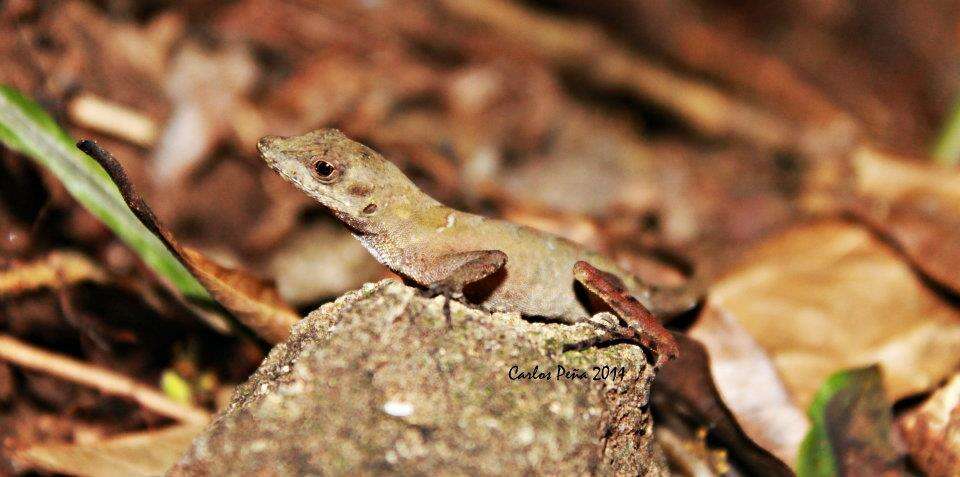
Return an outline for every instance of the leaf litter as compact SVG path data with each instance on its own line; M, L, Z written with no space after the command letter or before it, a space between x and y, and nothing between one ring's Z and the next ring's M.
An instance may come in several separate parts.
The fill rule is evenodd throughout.
M708 270L716 280L704 309L681 322L708 350L713 384L698 364L696 384L678 395L689 403L705 395L726 409L723 445L734 468L757 468L745 438L793 466L807 423L801 412L831 373L880 362L886 395L893 401L933 390L957 368L958 191L955 170L932 166L925 153L955 97L954 50L932 40L951 36L957 15L923 4L846 11L842 5L777 4L755 11L706 2L412 2L321 2L316 5L246 0L223 6L201 1L179 8L161 1L153 7L66 1L53 8L13 1L0 15L0 54L6 61L0 80L37 100L74 137L93 137L124 160L124 168L156 212L173 254L159 240L146 247L129 231L140 226L114 194L106 221L135 251L127 252L59 188L63 187L96 215L98 211L56 167L9 165L24 157L5 150L0 161L0 239L10 255L0 275L13 278L13 294L0 295L0 331L100 363L124 362L63 321L55 290L67 283L87 321L158 315L160 322L118 329L103 336L108 349L129 341L168 347L167 336L203 336L197 366L212 365L228 384L242 380L264 351L244 337L212 335L193 324L199 311L176 295L205 298L201 282L240 317L272 316L291 323L305 310L384 273L313 203L277 185L255 157L253 145L264 134L295 134L320 126L335 126L385 152L429 193L455 206L536 225L607 250L657 283L675 283L678 270ZM949 443L950 386L901 417L914 463L932 473L952 467L929 456ZM710 426L715 414L687 419L695 431L670 430L684 449L715 446L714 435L699 444L697 426ZM160 351L132 368L158 385L174 354ZM82 305L96 296L91 289L138 296L109 308ZM23 194L23 171L39 176L47 194ZM221 263L273 275L277 289ZM155 425L131 414L111 432ZM35 417L45 412L18 395L12 405ZM155 261L162 256L168 264L190 263L169 277ZM50 127L45 132L72 150L72 141ZM283 337L282 325L261 333L270 342ZM7 145L23 152L22 136L6 135ZM62 420L64 437L86 423ZM19 418L24 437L40 418ZM18 373L10 373L12 386L25 386ZM82 261L55 261L76 252Z

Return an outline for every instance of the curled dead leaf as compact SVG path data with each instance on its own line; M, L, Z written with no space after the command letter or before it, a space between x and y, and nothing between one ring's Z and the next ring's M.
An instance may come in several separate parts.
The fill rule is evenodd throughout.
M119 162L93 141L83 140L77 146L100 163L120 190L124 200L140 221L166 245L210 293L217 302L236 316L240 322L249 327L259 336L270 343L280 342L288 335L290 327L300 319L299 315L282 300L273 286L243 271L222 266L214 262L195 249L181 245L169 230L162 225L151 209L137 192Z
M793 467L796 463L797 450L809 427L809 423L802 409L793 401L772 360L747 331L729 316L718 310L712 309L702 315L689 333L691 337L699 340L709 353L711 372L723 401L736 417L744 430L753 440Z
M777 476L793 476L791 469L776 457L751 439L743 430L737 420L727 407L715 386L706 349L694 339L680 334L675 334L680 350L678 358L665 364L660 370L653 387L653 399L658 408L683 415L708 428L711 435L715 437L729 450L733 460L752 475Z
M271 344L283 341L289 333L289 328L300 319L299 315L283 301L273 284L267 283L244 271L223 266L211 260L197 250L187 246L181 246L176 255L183 258L183 262L218 302L235 315L245 325L251 328L259 336Z

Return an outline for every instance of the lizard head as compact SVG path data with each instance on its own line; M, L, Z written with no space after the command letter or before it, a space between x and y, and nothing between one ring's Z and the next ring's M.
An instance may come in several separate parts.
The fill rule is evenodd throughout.
M265 136L258 143L258 149L262 158L285 179L332 211L341 220L358 233L377 233L378 216L395 207L413 207L418 201L419 190L396 166L368 147L351 140L335 129L323 129L292 137Z

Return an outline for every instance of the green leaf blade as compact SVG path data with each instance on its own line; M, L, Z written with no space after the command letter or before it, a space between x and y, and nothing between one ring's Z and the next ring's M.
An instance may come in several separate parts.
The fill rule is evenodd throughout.
M812 425L799 450L797 471L798 477L825 477L855 473L859 475L910 475L904 465L902 449L898 448L892 435L892 411L885 395L880 367L874 366L845 370L833 374L817 392L808 410Z
M846 372L838 372L828 378L815 395L808 409L808 415L812 425L810 430L801 443L797 465L797 473L799 477L830 477L838 475L837 469L824 418L826 407L832 397L836 395L838 391L848 386L852 377Z
M38 105L13 88L5 85L0 85L0 143L31 158L56 176L74 198L100 220L139 255L141 260L161 278L175 288L186 298L204 303L213 303L209 294L179 261L166 248L158 238L145 228L127 207L114 183L106 172L92 159L77 149L72 138Z

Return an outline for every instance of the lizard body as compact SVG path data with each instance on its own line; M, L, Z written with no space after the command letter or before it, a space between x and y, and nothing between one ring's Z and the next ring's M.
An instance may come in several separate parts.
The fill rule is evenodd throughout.
M488 311L517 312L525 315L559 319L570 323L590 319L589 305L576 292L575 283L579 281L621 314L645 315L622 318L641 322L638 331L641 342L658 352L658 362L676 354L676 346L670 333L659 324L631 295L657 314L676 314L696 305L696 296L674 290L657 290L648 286L608 258L566 239L525 226L455 210L445 206L421 191L393 164L371 149L347 138L337 130L321 130L294 137L267 136L258 142L261 157L279 174L325 206L344 223L377 260L399 274L423 286L437 289L468 301Z

